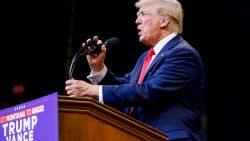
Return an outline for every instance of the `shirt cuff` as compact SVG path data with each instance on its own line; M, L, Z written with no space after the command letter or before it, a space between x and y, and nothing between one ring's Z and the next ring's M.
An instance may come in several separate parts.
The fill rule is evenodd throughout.
M101 87L100 85L99 90L99 102L104 103L103 100L102 85Z
M87 80L88 78L92 83L93 84L99 84L101 81L105 76L107 72L107 68L105 65L104 67L101 71L96 73L92 71L91 70L90 75L87 76Z

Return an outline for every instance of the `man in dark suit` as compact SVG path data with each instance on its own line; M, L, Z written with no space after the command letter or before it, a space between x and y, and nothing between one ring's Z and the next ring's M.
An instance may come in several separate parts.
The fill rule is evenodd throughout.
M97 99L103 103L121 110L133 117L162 131L167 133L170 141L201 141L205 140L201 127L200 117L203 98L204 80L203 67L201 59L197 51L187 42L181 37L183 18L182 8L179 2L175 0L140 0L135 4L138 9L136 22L138 31L139 41L146 45L151 49L141 55L132 71L121 78L116 77L113 73L108 70L104 63L106 50L100 39L96 36L92 39L88 39L84 47L87 48L91 43L95 42L103 47L101 53L97 54L89 54L87 57L91 70L91 74L87 78L93 83L91 84L81 80L67 80L65 89L70 96L89 96Z

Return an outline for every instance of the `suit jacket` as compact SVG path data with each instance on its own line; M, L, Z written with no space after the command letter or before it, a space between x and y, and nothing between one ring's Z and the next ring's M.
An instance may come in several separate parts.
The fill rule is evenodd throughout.
M169 140L180 139L188 139L194 141L200 141L204 140L204 136L202 132L200 118L202 103L204 85L203 66L200 56L196 50L190 45L178 34L178 35L168 42L157 55L149 67L144 77L142 84L137 84L138 79L142 65L147 54L147 51L141 55L132 71L121 78L115 77L113 73L108 70L106 75L100 84L105 84L102 89L103 93L103 99L104 103L120 110L126 107L134 106L133 117L168 134Z

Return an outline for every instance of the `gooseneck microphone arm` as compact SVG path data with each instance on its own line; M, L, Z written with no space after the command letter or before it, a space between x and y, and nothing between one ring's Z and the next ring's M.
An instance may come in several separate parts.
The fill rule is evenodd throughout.
M69 70L69 79L73 79L73 71L75 67L75 64L79 57L85 54L86 53L82 53L82 51L85 49L83 48L84 47L80 48L76 54L74 56L71 62Z

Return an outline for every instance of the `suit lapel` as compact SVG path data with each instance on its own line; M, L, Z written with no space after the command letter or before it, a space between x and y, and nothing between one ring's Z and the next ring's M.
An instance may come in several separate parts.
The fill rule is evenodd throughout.
M178 34L177 36L176 36L167 43L161 50L154 59L151 63L146 72L143 79L145 78L148 73L149 72L150 72L154 65L162 58L166 55L169 50L175 46L182 40L184 39ZM139 74L138 75L139 77Z

